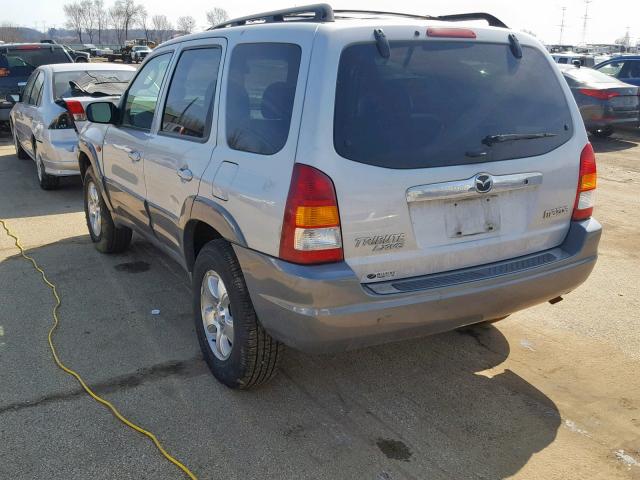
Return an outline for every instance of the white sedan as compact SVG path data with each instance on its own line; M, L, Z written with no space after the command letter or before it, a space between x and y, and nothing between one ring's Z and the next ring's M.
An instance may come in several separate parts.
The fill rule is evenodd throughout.
M36 164L39 184L45 190L55 189L59 183L59 177L79 174L77 155L77 133L86 120L85 106L98 98L104 100L117 101L136 71L133 67L125 65L107 64L69 64L43 65L34 70L27 82L20 96L13 96L15 104L10 113L10 124L17 155L21 159L33 159Z

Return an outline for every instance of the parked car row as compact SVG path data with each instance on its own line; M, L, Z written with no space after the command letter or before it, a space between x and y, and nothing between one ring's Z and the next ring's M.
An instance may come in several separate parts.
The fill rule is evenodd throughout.
M559 65L561 70L572 92L580 110L586 129L595 136L608 136L612 134L615 127L624 126L640 126L640 87L622 82L613 76L605 74L601 70L565 65Z
M42 67L33 73L11 117L17 153L33 158L45 174L51 174L48 149L61 150L70 163L73 156L83 180L84 207L91 241L104 253L123 252L136 232L180 263L191 276L195 329L205 359L216 378L232 388L250 388L273 377L284 345L310 352L334 352L440 332L480 322L493 321L543 301L555 302L585 281L595 264L601 226L592 216L596 183L595 156L569 86L539 41L527 34L513 32L494 16L475 14L429 17L340 11L321 3L231 20L205 32L179 37L154 48L136 73L111 67L110 78L132 77L119 99L77 97L103 85L64 77L61 67ZM77 144L58 144L58 132L71 133L70 123L79 131ZM458 20L486 19L491 27L459 26ZM24 120L40 109L41 121Z
M76 64L65 63L41 66L35 69L21 94L15 98L16 104L10 114L10 125L18 158L31 158L36 164L37 177L41 188L48 190L57 188L60 176L79 175L77 153L78 138L77 132L87 120L84 110L87 104L99 97L109 101L117 101L136 71L133 67L120 64Z

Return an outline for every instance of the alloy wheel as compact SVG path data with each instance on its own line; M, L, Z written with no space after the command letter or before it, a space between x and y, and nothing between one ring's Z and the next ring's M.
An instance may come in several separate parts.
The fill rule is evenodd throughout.
M203 278L201 288L201 315L205 334L209 347L215 356L220 360L226 360L230 356L233 347L234 337L233 318L231 312L229 295L226 286L218 273L212 270L208 270Z

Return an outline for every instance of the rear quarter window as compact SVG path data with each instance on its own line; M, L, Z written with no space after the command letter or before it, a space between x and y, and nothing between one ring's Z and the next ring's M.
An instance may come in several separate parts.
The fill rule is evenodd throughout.
M422 168L496 161L540 155L553 150L572 138L573 128L571 113L561 85L546 55L533 47L523 47L523 57L517 60L510 52L508 45L457 41L414 41L410 42L391 42L391 56L387 59L380 56L374 43L355 44L345 48L340 59L336 92L334 122L334 148L340 156L354 161L389 168ZM550 137L497 143L488 146L482 141L491 135L549 133Z
M238 44L233 50L230 63L226 107L226 127L227 143L231 149L266 155L275 154L283 148L288 138L301 56L301 50L298 45L283 43Z

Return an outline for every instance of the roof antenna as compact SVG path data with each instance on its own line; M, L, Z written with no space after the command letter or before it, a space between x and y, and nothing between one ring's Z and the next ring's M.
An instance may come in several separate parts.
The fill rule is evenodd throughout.
M383 58L388 59L390 56L390 46L385 34L382 29L374 29L374 36L376 40L377 50L378 48L379 53Z
M520 59L522 58L523 54L522 48L520 43L515 34L509 34L508 36L510 47L510 49L515 58Z

